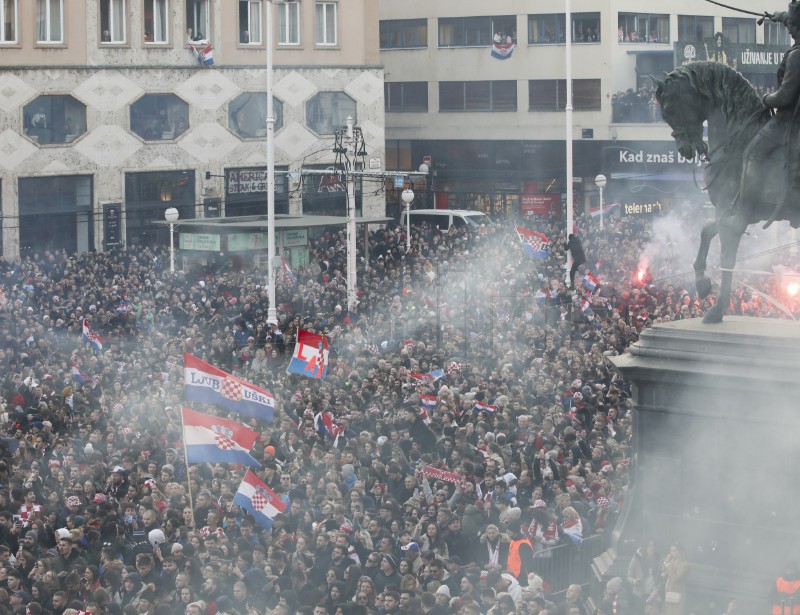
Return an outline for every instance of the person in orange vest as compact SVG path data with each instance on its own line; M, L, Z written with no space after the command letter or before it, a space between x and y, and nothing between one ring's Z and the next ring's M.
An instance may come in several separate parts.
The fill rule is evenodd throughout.
M522 584L527 585L528 574L533 571L533 547L528 538L525 537L518 526L512 526L507 529L507 535L509 539L508 555L506 569Z
M770 594L773 615L800 615L800 574L798 574L798 565L794 562L788 562L785 567L783 573L776 580Z

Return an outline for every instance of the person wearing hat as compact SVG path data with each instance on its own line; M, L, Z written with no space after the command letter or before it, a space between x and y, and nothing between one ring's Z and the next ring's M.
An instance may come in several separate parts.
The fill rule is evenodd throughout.
M151 589L146 589L140 593L138 597L138 602L136 605L136 609L137 615L152 615L155 606L156 596L156 592Z
M436 607L426 613L436 613L443 614L450 613L449 605L451 597L450 590L446 584L442 584L434 592Z
M9 593L9 603L13 612L22 612L24 609L24 605L27 605L31 600L30 594L21 588Z
M506 569L521 583L527 583L528 573L533 571L533 556L534 552L530 540L522 534L518 523L515 522L510 525L506 532L509 542L507 561Z
M413 541L399 548L404 552L405 558L411 563L411 570L414 575L417 576L419 571L423 565L424 561L420 556L421 550L419 544Z
M382 592L390 585L400 586L402 579L398 571L398 563L394 556L390 554L384 554L379 565L379 570L374 579L374 584L378 593Z
M108 496L120 501L127 496L129 488L129 483L127 479L127 473L122 466L115 466L112 471L111 477L108 480L105 492Z
M608 581L601 601L601 607L605 613L611 614L616 613L622 614L629 613L629 604L627 599L627 595L623 587L623 580L619 577L614 577Z

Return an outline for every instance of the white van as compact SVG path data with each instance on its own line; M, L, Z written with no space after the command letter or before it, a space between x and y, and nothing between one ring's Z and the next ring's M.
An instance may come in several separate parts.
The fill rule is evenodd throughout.
M484 213L478 211L450 209L413 209L409 212L406 210L402 211L400 219L400 227L406 228L406 217L409 213L411 225L419 225L427 222L431 228L438 228L443 232L447 232L453 225L458 229L467 227L471 230L475 230L480 226L492 222Z

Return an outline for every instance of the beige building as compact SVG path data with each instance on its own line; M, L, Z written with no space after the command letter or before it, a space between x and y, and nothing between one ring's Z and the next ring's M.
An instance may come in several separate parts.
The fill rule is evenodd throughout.
M344 214L344 191L335 177L290 177L284 172L332 167L334 135L351 115L362 130L369 157L384 164L383 74L378 49L378 6L371 0L303 0L273 3L266 0L0 0L0 174L2 205L2 251L7 258L32 250L86 250L167 240L165 229L152 223L163 218L166 207L178 207L182 219L266 213L266 44L271 40L274 50L276 213ZM385 199L366 190L357 194L357 207L366 215L383 215ZM273 10L272 31L267 33L267 10Z
M566 22L564 2L459 0L380 0L381 61L385 68L387 124L387 167L414 170L429 156L434 175L421 202L428 206L480 209L496 216L545 213L562 203L568 186L565 159L566 41L572 39L574 158L574 184L578 204L596 207L599 195L593 179L600 173L607 175L606 201L627 205L630 212L664 211L695 193L691 161L680 160L650 93L650 75L662 75L679 61L708 59L728 62L743 72L753 83L772 86L782 53L792 44L785 28L773 23L758 27L755 18L694 0L666 0L645 3L634 0L571 0L571 23ZM785 3L760 8L783 9Z

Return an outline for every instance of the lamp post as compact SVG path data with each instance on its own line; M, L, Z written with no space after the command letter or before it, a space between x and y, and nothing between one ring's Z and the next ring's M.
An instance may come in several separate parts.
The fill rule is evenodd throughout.
M174 275L175 269L175 262L174 255L175 257L174 244L174 228L175 224L179 219L179 212L176 208L172 207L166 210L164 216L169 226L170 240L170 273Z
M423 162L418 168L419 173L426 176L426 184L425 189L426 193L425 200L425 208L431 208L435 209L435 201L432 205L428 195L432 193L432 185L431 179L428 175L430 171L430 167L427 163Z
M414 191L407 187L401 194L401 198L405 205L406 213L406 229L407 233L406 240L406 252L410 254L411 248L410 223L410 207L415 197Z
M276 273L274 265L275 247L275 160L274 133L275 123L273 97L273 4L284 4L275 0L268 0L267 6L265 42L266 48L266 57L267 135L267 229L268 236L267 241L268 258L267 262L268 274L268 297L269 305L267 313L267 323L272 324L277 324L276 295Z
M607 182L606 176L602 174L598 174L595 179L595 184L599 190L600 214L600 229L603 230L604 228L604 205L603 192Z

